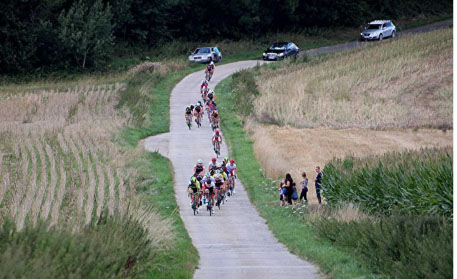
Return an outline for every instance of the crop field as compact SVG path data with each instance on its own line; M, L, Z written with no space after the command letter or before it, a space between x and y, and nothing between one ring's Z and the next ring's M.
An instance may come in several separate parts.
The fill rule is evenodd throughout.
M124 115L115 110L120 90L124 90L125 85L117 83L106 85L72 87L62 91L53 90L7 94L2 94L0 102L0 182L0 209L2 220L6 217L14 219L19 230L27 223L36 224L38 220L48 221L51 225L69 223L77 228L82 225L86 225L99 216L106 210L111 214L124 214L132 192L132 186L129 182L129 175L115 159L122 154L110 140L112 133L127 122L128 115Z
M401 153L387 153L381 156L373 156L360 159L352 157L348 157L342 160L333 160L325 166L325 176L323 182L323 194L329 204L347 203L351 202L362 206L369 212L377 214L391 215L393 211L404 214L425 215L438 215L453 218L453 171L452 148L444 148L442 149L424 149Z
M262 67L255 79L259 93L253 104L253 114L259 122L305 128L325 127L334 128L371 128L375 129L398 128L435 128L446 129L453 126L452 109L453 64L452 57L452 28L414 35L395 40L386 40L380 43L371 43L357 49L314 59L307 63L289 64L285 67Z

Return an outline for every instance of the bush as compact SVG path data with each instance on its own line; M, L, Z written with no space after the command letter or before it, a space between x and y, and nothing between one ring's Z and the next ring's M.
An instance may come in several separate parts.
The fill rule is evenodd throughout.
M20 231L15 230L14 222L6 221L0 229L0 278L95 278L134 277L143 273L145 269L152 261L154 255L147 232L140 223L130 218L116 219L112 217L101 217L97 223L93 223L87 228L79 232L72 232L68 229L62 228L48 228L46 224L42 223L35 227L27 227Z
M335 159L325 166L322 187L324 197L329 204L333 204L353 202L360 205L371 213L390 215L395 209L404 214L421 215L441 215L449 218L453 217L453 163L451 147L441 149L424 149L400 153L390 153L380 156L374 156L360 159L347 156L344 160Z
M373 272L397 278L452 278L453 271L452 238L452 225L448 223L442 217L432 216L422 216L416 217L395 215L374 220L369 219L359 222L344 222L331 218L319 218L314 223L320 236L327 238L335 244L354 249L364 257L372 268Z

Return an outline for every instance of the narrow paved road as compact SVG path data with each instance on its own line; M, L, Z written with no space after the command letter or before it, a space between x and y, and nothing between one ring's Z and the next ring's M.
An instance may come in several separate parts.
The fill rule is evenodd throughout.
M202 159L206 166L214 155L211 143L212 131L206 117L201 129L194 126L189 132L184 119L184 110L186 106L200 99L199 88L200 83L204 77L204 73L200 71L186 77L176 85L171 94L170 133L149 138L144 141L146 149L152 151L158 151L169 158L173 164L175 175L175 192L181 216L194 245L198 250L200 257L199 266L195 273L195 278L259 278L263 279L274 278L318 278L316 267L309 263L288 252L287 248L275 238L248 198L247 193L239 180L236 189L236 195L228 200L226 204L222 206L220 211L216 208L216 214L210 217L206 210L202 210L198 216L194 216L190 206L186 191L188 182L193 170L194 165L198 159ZM257 65L258 61L245 61L217 66L214 77L209 86L213 89L217 83L236 71ZM222 158L228 155L227 147L224 142L221 149ZM239 169L243 167L242 163L238 165Z

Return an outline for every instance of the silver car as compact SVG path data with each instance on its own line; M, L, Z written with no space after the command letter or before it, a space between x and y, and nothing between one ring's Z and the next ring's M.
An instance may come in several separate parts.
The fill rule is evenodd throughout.
M189 61L194 62L204 63L208 63L212 61L216 63L217 62L221 62L222 60L222 55L218 48L214 46L215 47L205 47L197 48L189 57Z
M369 40L380 40L380 42L383 38L390 37L394 38L396 35L396 28L394 24L389 20L377 20L369 23L360 35L360 39L364 41Z

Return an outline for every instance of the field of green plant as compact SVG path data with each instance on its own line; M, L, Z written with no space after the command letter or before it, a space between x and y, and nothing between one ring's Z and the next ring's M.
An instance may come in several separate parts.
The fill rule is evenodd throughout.
M440 149L425 149L400 153L388 153L384 155L361 158L348 157L343 160L337 158L326 165L322 188L326 202L330 205L341 203L356 203L372 214L390 215L394 212L410 215L439 215L449 218L453 218L453 170L452 147Z

